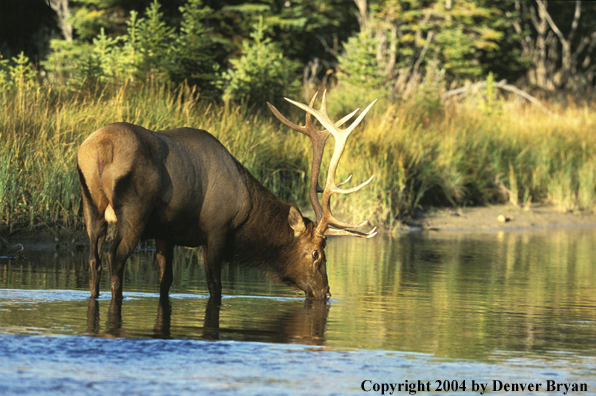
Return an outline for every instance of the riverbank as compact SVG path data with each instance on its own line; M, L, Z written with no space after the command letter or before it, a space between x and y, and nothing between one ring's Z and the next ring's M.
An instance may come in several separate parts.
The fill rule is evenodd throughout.
M596 227L596 214L592 212L562 212L551 206L543 205L535 205L528 208L522 208L511 205L492 205L491 206L460 208L432 208L420 213L418 217L405 220L397 225L393 230L381 230L386 234L396 234L410 232L428 232L433 233L442 232L479 231L518 230L542 228L575 227ZM0 231L0 252L16 255L21 254L28 249L64 249L68 250L87 249L88 241L86 232L82 229L70 230L62 226L55 228L45 225L40 225L32 229L26 228L16 228L11 234L5 229Z
M355 194L334 196L334 212L343 213L345 221L365 219L384 227L399 228L399 220L419 213L421 207L484 207L498 203L553 205L558 210L592 211L596 206L596 136L594 132L596 116L589 105L550 106L557 116L549 117L534 108L522 106L504 97L491 112L473 103L444 102L425 95L401 102L381 97L349 140L335 180L342 180L351 174L355 184L376 176L369 185ZM34 226L59 225L71 229L82 229L80 186L76 170L76 153L85 137L98 128L116 121L125 121L155 130L186 126L208 130L266 187L283 201L293 200L306 208L313 145L302 135L290 130L268 112L240 104L223 104L197 98L191 90L174 91L163 85L148 84L126 88L97 97L92 95L58 94L47 89L25 90L0 97L0 135L4 144L0 149L0 227ZM330 118L336 119L373 101L374 97L360 96L339 87L328 94ZM293 122L304 123L304 113L296 108L285 113ZM322 163L322 181L331 156L330 143Z
M438 209L434 208L422 214L417 218L402 223L399 228L400 231L426 231L430 232L467 231L487 231L524 229L587 226L596 226L596 214L592 212L562 212L551 206L543 205L535 205L528 208L522 208L511 205L492 205L483 207Z

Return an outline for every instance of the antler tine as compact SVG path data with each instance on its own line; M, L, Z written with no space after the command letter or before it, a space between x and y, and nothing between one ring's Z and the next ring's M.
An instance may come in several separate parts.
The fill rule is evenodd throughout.
M338 188L333 189L333 192L336 193L349 194L357 191L361 189L371 182L374 177L374 175L372 175L368 180L364 182L357 186L353 187L349 189L336 189ZM350 177L345 181L341 183L335 185L335 187L339 187L339 186L344 184L351 178L351 174Z
M348 176L348 178L342 182L341 182L337 184L336 183L336 187L338 187L345 184L351 179L352 175Z
M367 224L369 221L364 221L360 223L346 223L336 218L331 214L330 207L330 198L333 193L349 194L355 192L361 189L371 182L374 177L374 174L366 181L355 187L348 189L337 189L339 185L343 184L349 180L351 176L345 181L339 184L331 185L326 185L323 196L323 216L327 224L325 225L331 225L337 228L343 229L350 228L358 228Z
M290 121L277 110L271 103L267 102L268 107L281 122L290 128L306 135L312 138L313 134L309 125L314 126L312 123L311 115L307 112L306 121L306 126L300 126ZM310 103L310 106L314 105L318 92L316 92L313 97Z
M334 126L339 127L343 125L343 124L353 117L353 115L357 113L359 110L359 108L357 108L351 113L345 116L334 124L336 125ZM312 105L311 106L312 108Z
M329 225L339 229L358 228L368 224L368 220L358 223L348 223L343 221L336 218L329 212L325 212L324 208L324 214L325 226L327 230Z
M377 99L376 99L368 105L362 112L354 122L345 130L347 135L349 135L362 120L364 117L368 112L372 106L376 103Z
M297 102L288 98L284 99L295 105L310 114L316 117L326 130L333 133L337 130L334 123L330 120L326 113L322 111L325 107L325 94L324 92L322 105L321 110L315 110L312 106L307 106L299 102Z
M374 237L377 233L377 227L375 227L369 231L365 233L359 231L353 230L347 230L331 228L327 228L326 235L347 236L354 236L362 238L366 238L366 239Z

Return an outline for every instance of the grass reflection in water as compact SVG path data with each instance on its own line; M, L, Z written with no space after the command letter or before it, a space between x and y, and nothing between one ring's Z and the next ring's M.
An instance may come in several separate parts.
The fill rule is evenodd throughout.
M550 356L554 351L596 357L596 269L591 258L596 256L596 229L569 229L474 233L415 234L364 241L331 237L327 251L329 277L333 300L328 304L312 303L282 285L271 284L258 270L225 267L222 276L225 297L220 305L209 303L200 256L193 250L181 249L177 251L171 299L159 302L157 270L152 251L137 252L128 262L125 278L125 300L120 303L111 303L104 275L103 294L99 301L87 301L88 283L86 252L29 252L23 260L0 258L0 332L83 334L101 336L209 339L311 344L337 349L371 349L428 353L435 356L489 361L500 360L528 352L535 356Z

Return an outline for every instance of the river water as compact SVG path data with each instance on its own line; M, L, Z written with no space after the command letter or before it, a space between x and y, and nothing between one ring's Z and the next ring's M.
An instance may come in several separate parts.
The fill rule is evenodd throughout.
M174 280L169 301L159 302L157 266L152 250L137 251L127 262L123 302L111 302L105 270L100 299L88 300L87 251L26 250L24 257L0 257L0 394L94 395L99 392L107 394L175 395L392 394L476 394L492 391L520 394L596 394L596 228L562 228L558 229L420 234L379 236L369 240L330 237L326 252L332 299L328 304L306 301L303 296L281 285L273 284L258 270L225 267L222 277L224 297L220 306L209 302L200 253L181 247L175 253Z

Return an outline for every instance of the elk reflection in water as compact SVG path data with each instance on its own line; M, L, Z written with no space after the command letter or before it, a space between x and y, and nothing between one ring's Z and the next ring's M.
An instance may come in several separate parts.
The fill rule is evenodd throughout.
M285 308L279 312L272 318L268 317L255 323L248 327L235 323L230 326L220 327L220 315L222 308L221 300L217 298L208 298L201 327L189 325L183 326L172 325L173 306L169 297L159 299L155 321L150 337L163 339L178 338L183 334L182 338L202 339L206 340L237 339L247 341L264 341L279 343L298 343L310 345L323 345L325 340L324 336L330 305L323 301L308 300L304 301L289 301ZM102 331L100 306L104 302L90 298L87 313L87 322L86 335L113 338L132 336L138 336L129 333L124 324L126 320L126 313L123 317L123 300L110 300L105 327ZM130 317L130 321L134 321L134 317Z

